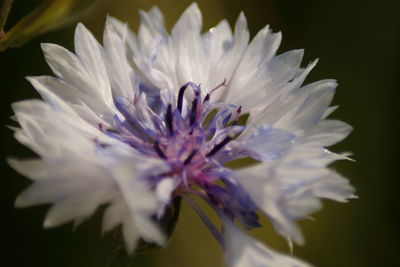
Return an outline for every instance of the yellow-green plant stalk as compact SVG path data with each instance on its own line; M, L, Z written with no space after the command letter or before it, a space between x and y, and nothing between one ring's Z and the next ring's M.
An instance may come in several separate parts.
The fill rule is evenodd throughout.
M91 11L98 5L107 0L44 0L41 5L20 20L20 21L10 28L10 30L4 33L3 28L12 4L13 0L5 0L2 6L0 18L1 27L0 40L0 52L10 47L16 47L22 45L39 34L59 28L68 24L85 15Z

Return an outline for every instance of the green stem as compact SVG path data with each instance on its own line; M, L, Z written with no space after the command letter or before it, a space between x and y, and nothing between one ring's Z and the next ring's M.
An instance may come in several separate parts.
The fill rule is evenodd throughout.
M3 33L4 31L4 26L5 24L9 13L13 2L13 0L3 0L3 3L1 7L0 16L0 32Z

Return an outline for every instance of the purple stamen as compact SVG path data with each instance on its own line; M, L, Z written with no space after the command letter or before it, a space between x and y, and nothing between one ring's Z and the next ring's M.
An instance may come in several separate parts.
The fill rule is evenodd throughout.
M226 84L226 78L224 81L212 89L204 96L200 86L191 82L186 83L180 87L177 98L176 107L175 103L162 101L157 107L150 104L145 95L135 96L133 103L123 98L116 97L114 101L117 108L125 120L121 121L117 115L114 120L114 130L109 130L104 124L98 123L99 130L124 142L145 155L165 161L169 168L149 178L149 183L154 186L163 179L170 177L178 178L179 185L176 194L192 194L192 190L200 194L212 207L217 213L239 221L246 227L258 227L258 218L251 201L241 190L239 186L225 182L225 186L217 183L219 181L224 181L225 173L223 163L241 157L241 154L225 153L227 144L243 131L245 127L236 125L242 110L241 106L219 102L210 101L211 94ZM219 242L224 243L221 234L202 212L196 209L196 203L191 202L205 223L211 230ZM185 92L191 87L191 97L185 99ZM96 140L92 141L100 148L107 146Z
M225 78L222 83L221 83L212 89L210 90L209 94L211 94L218 89L223 86L226 86L226 80L227 82L226 78Z
M223 125L226 125L230 120L232 116L231 112L230 114L229 114L225 117L223 121Z
M210 157L214 155L220 150L228 143L232 140L232 137L228 136L224 138L220 143L216 144L210 152L206 154L206 157Z
M193 200L186 196L184 196L186 200L187 200L189 204L199 216L203 222L213 235L214 237L221 246L222 248L224 243L224 238L222 234L210 220L207 216L196 204Z
M203 103L204 103L208 102L210 99L210 95L219 88L223 86L226 86L226 79L225 77L224 81L212 89L211 89L209 93L208 92L203 101Z

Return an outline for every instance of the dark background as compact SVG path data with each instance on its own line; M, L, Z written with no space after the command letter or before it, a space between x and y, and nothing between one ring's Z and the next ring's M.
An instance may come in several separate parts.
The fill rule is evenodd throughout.
M357 189L358 198L345 205L326 201L324 209L314 215L316 222L306 221L301 223L307 242L303 247L295 247L294 254L318 266L399 266L399 239L399 178L397 164L399 160L399 97L400 1L345 1L268 0L260 1L205 0L198 2L204 16L204 30L214 26L221 18L227 18L232 25L240 11L244 11L248 19L252 36L267 23L275 30L284 32L280 52L300 48L306 48L304 65L316 58L320 58L319 63L306 81L310 82L326 78L336 78L340 83L333 103L342 106L331 116L348 122L356 129L346 140L332 148L335 152L352 151L357 162L341 162L332 166L348 178ZM42 56L39 43L44 42L58 43L72 50L74 24L63 29L39 36L24 46L0 52L1 124L1 155L0 202L2 215L0 223L1 237L0 266L40 266L81 267L104 266L116 247L111 234L100 236L101 213L74 230L70 224L51 230L42 230L42 223L47 207L38 207L14 210L13 203L16 196L30 184L29 180L17 174L4 161L9 156L23 157L30 155L29 151L15 141L10 130L5 127L12 113L9 103L38 96L23 77L30 75L51 74ZM185 206L176 231L166 249L146 255L139 255L134 261L134 266L144 267L157 266L192 267L221 266L221 250L192 211ZM169 0L161 1L118 0L111 1L83 21L97 36L101 36L106 13L130 22L132 29L137 29L138 21L137 8L148 9L156 3L165 14L168 27L172 25L190 1ZM268 223L262 231L256 232L256 236L271 246L283 251L288 251L285 241L274 233ZM9 22L10 26L41 1L16 1Z

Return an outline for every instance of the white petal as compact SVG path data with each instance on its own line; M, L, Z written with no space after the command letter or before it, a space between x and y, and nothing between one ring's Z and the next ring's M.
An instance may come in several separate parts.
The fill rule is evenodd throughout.
M240 13L240 14L235 24L233 39L233 42L229 46L228 50L224 58L217 64L211 66L210 73L210 79L213 81L219 81L215 84L218 84L223 81L226 77L228 86L227 88L221 88L221 90L217 90L214 95L215 99L223 99L227 96L230 84L233 78L247 48L250 36L247 25L247 21L244 13ZM213 77L213 75L217 75L218 73L218 77ZM239 73L236 75L240 75Z
M97 131L93 131L93 127L89 127L81 121L73 116L55 110L45 103L40 101L31 100L15 103L12 105L26 138L22 141L36 152L43 157L48 157L52 156L57 157L65 153L71 153L75 154L86 153L93 150L93 144L92 140L96 135ZM102 134L99 130L97 134ZM111 140L109 141L116 142Z
M97 92L105 99L106 103L112 103L112 98L109 80L108 81L108 76L104 62L104 53L102 48L94 37L83 25L84 24L79 23L76 28L75 33L75 50L77 55L87 71L93 82L96 87Z
M289 237L298 244L303 244L304 240L300 230L292 219L287 216L286 211L282 208L281 204L284 199L283 189L279 182L276 182L274 178L270 173L274 172L266 168L265 164L260 166L245 169L237 172L237 180L243 187L258 207L269 217L278 233L285 237Z
M116 32L115 27L114 20L111 19L111 17L107 17L107 20L103 38L105 55L107 60L107 71L110 78L113 94L115 96L119 96L128 99L133 100L133 94L136 88L133 80L135 76L134 72L130 65L128 61L127 51L125 44L124 38L128 33L128 29L126 24L125 27L125 31L121 33Z
M78 118L77 114L92 125L98 125L99 121L108 126L113 120L113 117L116 113L115 108L110 109L104 102L97 99L87 91L75 88L67 84L62 80L55 77L47 76L40 76L36 77L27 77L27 78L46 102L50 104L55 109L62 112L68 113L72 116L76 117L76 120L82 122L81 118ZM86 110L83 111L80 109L91 106L91 111ZM93 114L94 116L89 117L88 114Z
M173 90L174 88L169 77L163 72L153 66L154 62L157 58L164 44L165 40L161 38L155 38L150 42L144 45L144 47L142 50L135 54L133 58L135 71L141 78L146 85L150 87L149 90L160 89L164 89Z
M44 223L44 228L49 228L54 227L73 220L86 219L93 215L99 205L104 204L101 201L101 192L96 191L89 194L86 192L77 196L74 195L56 202L50 209L46 216Z
M125 214L129 214L129 212L127 208L124 204L123 200L119 199L120 200L114 201L108 206L104 212L103 218L102 229L103 233L106 232L110 231L120 224L121 224L125 215Z
M261 30L248 46L244 55L241 60L235 75L232 79L226 100L227 102L242 105L245 110L256 108L256 106L269 100L272 96L272 90L277 88L284 80L284 78L291 79L286 77L290 75L293 70L287 71L284 69L275 71L275 64L270 62L277 50L281 39L281 34L279 33L274 34L270 31L268 25L265 28ZM278 60L278 62L286 62L283 60ZM279 59L278 55L275 59Z
M172 32L172 36L175 38L183 38L184 33L185 34L199 34L201 30L202 24L202 18L201 13L198 7L197 3L192 3L182 14L174 26L171 32Z
M154 221L150 219L146 216L134 216L134 221L139 232L142 238L146 241L150 243L152 242L157 244L161 246L165 244L166 242L166 238L165 234L161 231L159 225L157 225Z
M53 172L54 171L53 164L52 162L44 161L40 159L24 160L19 160L12 158L8 158L7 161L9 165L21 174L28 177L33 180L39 180L48 178ZM57 167L61 167L66 165L61 165ZM63 169L59 169L60 171Z
M275 160L280 158L284 156L289 150L295 137L294 135L286 131L278 129L273 128L269 126L264 126L257 129L252 135L247 138L243 139L239 143L242 148L252 157L258 160L262 161L266 161Z
M294 132L299 129L292 125L295 116L301 113L300 107L308 96L322 87L330 87L332 83L332 80L326 80L315 83L299 88L308 74L316 64L317 60L308 65L306 69L293 68L285 77L288 78L277 84L271 81L271 84L265 86L269 89L265 94L266 98L259 97L265 101L254 110L250 110L250 116L247 123L250 125L260 126L266 124L271 125L277 128L285 129ZM290 53L286 53L287 56L292 55L287 58L290 61L280 65L283 66L286 64L295 66L295 64L302 55L301 49ZM262 85L259 89L263 92L263 87ZM291 77L294 80L286 80ZM278 73L276 77L280 77ZM244 134L248 134L248 130ZM293 73L295 74L293 78Z
M66 49L60 46L53 44L46 43L41 45L47 62L55 74L71 85L78 88L93 88L91 80L86 70L78 58L72 53Z
M282 236L291 238L296 243L301 244L304 242L300 231L296 225L296 221L301 218L304 218L322 207L319 198L323 197L339 201L344 201L349 198L354 198L353 194L354 190L344 178L335 178L335 176L326 166L334 161L345 157L330 152L320 147L311 144L294 146L288 154L279 161L260 164L252 167L236 171L235 179L239 182L248 193L255 203L271 220L276 229Z
M10 162L18 171L23 170L29 177L33 178L36 182L18 196L15 203L16 206L20 207L57 202L63 198L83 192L95 192L92 194L102 194L105 200L114 192L116 188L107 170L88 161L81 160L69 161L66 160L53 163L41 160L29 161L18 161L14 160ZM70 166L75 166L72 170ZM32 169L32 173L27 172Z
M35 88L45 101L51 105L56 109L60 110L60 111L72 114L76 114L71 107L67 106L69 105L59 97L56 97L56 94L49 90L49 88L44 84L48 84L48 80L52 80L52 79L56 80L58 78L50 77L43 76L41 77L27 77L27 79ZM71 90L64 90L67 92L60 92L65 98L70 99L73 101L76 100L72 97L67 93L71 93ZM62 90L57 90L57 88L52 89L56 91L60 91ZM67 89L68 85L65 85L64 89Z
M171 199L171 194L178 184L175 179L169 178L165 178L157 184L156 190L156 194L159 200L163 203L169 203Z
M293 129L305 129L311 126L318 124L323 117L327 108L332 100L337 84L334 80L330 80L326 81L321 81L317 83L311 84L306 87L306 89L300 89L304 91L312 90L312 93L305 98L302 103L286 115L275 124L278 127Z
M128 213L125 217L122 228L124 241L126 245L127 252L130 253L134 252L135 249L140 238L140 234L138 230L135 222L132 217L130 213Z
M320 122L317 126L311 129L305 133L306 138L307 142L313 142L325 146L329 146L337 143L341 141L347 137L353 129L350 125L341 121L335 120L325 120Z
M116 164L112 170L115 179L121 191L122 197L128 208L129 213L125 219L131 221L128 223L134 222L135 228L139 233L139 235L149 242L154 242L161 245L165 243L165 236L161 231L154 223L151 218L158 210L160 204L155 194L151 192L145 178L160 174L165 168L165 163L155 159L135 157L132 154L127 157L118 151L114 151L118 154L113 154ZM128 222L123 222L124 234L129 235L133 235L133 227L125 225ZM133 245L130 240L127 248L131 248ZM125 240L129 238L129 236L125 236Z
M226 20L222 20L219 24L209 30L204 36L204 37L208 43L208 56L212 62L210 65L211 68L213 64L218 64L226 53L232 43L232 31L229 24ZM211 81L217 84L218 84L218 81Z
M336 110L340 107L337 105L335 106L328 107L324 114L323 119L325 119L329 116Z
M115 34L119 35L122 40L124 41L125 47L127 51L128 62L132 63L132 59L131 58L133 54L140 50L140 46L138 40L136 36L129 28L127 24L128 23L124 23L117 19L111 16L107 16L107 22L105 23L109 24L110 28L112 28Z
M358 198L354 194L355 190L349 183L349 181L338 174L334 172L332 172L324 178L326 179L321 180L313 186L313 193L318 197L325 198L333 200L340 202L346 202L352 198Z
M63 94L69 96L68 91L74 90L76 92L76 99L80 99L93 109L98 116L105 116L109 115L108 113L113 111L112 98L109 88L101 82L93 79L88 72L88 70L75 55L60 46L52 44L42 44L42 48L44 52L47 62L55 74L65 82L69 86L62 85L59 81L54 90L58 91L60 87L64 87L66 92ZM53 80L48 79L48 83L57 83L54 78ZM52 84L46 84L46 86L50 85L49 90L52 90ZM73 96L69 97L65 97L65 101L74 97Z
M161 218L163 216L167 206L171 204L172 196L173 191L179 186L179 181L178 179L170 178L166 178L162 180L157 184L155 193L161 204L157 212L157 218Z
M172 33L171 35L173 44L177 52L177 60L175 68L179 87L189 81L191 81L197 84L207 80L207 68L205 52L203 45L203 40L201 36L202 18L200 11L196 3L193 3L186 9L172 29Z
M230 267L301 267L312 266L294 257L279 253L267 247L258 241L248 236L230 222L225 220L224 227L226 237L225 242L225 266Z
M116 187L107 171L100 167L83 159L73 162L56 162L52 164L48 162L40 160L30 161L18 161L12 160L12 166L23 172L33 171L28 175L33 175L37 180L26 190L19 195L14 204L18 207L24 207L34 205L50 203L53 204L46 217L44 224L45 227L53 227L73 220L77 222L82 221L90 217L99 206L111 200L117 192Z
M138 32L138 38L145 44L158 37L166 37L168 34L164 27L164 20L161 12L157 7L153 7L148 13L141 10L139 11L140 19L141 23Z
M151 177L151 173L159 174L160 170L156 164L157 161L151 159L147 160L147 158L141 160L133 156L131 159L125 159L125 162L119 162L113 169L113 174L125 200L133 213L137 209L149 210L150 212L156 210L158 203L156 197L149 190L147 183L144 179L147 177Z

